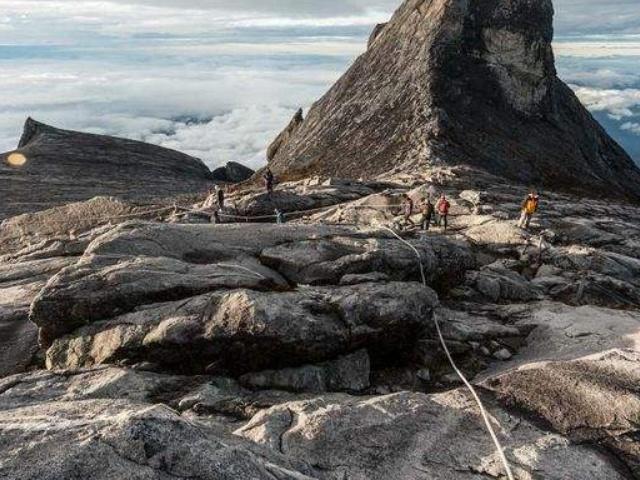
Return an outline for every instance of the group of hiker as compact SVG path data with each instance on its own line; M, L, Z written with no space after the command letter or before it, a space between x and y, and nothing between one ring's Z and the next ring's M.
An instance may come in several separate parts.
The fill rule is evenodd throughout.
M431 196L423 197L418 207L420 215L419 225L422 230L428 231L432 223L437 226L444 227L445 232L448 227L448 218L451 205L445 194L441 194L435 206L431 199ZM413 200L409 195L405 195L403 203L403 213L405 225L417 226L412 217L417 209Z
M218 210L222 210L225 208L225 204L226 192L225 187L216 184L209 191L209 195L215 195L215 198L217 205ZM267 194L271 195L273 193L275 182L275 177L271 170L268 167L263 175L264 184Z
M434 205L431 194L423 197L417 206L409 194L404 194L402 205L402 213L405 227L418 227L427 232L432 225L441 227L446 231L449 225L448 221L451 204L445 193L442 193ZM521 215L517 226L523 229L529 229L531 221L539 206L539 196L535 190L531 190L522 203L521 208ZM215 194L218 209L214 212L212 221L219 223L219 214L225 207L225 189L216 184L210 194ZM267 168L262 176L267 194L271 195L274 189L275 177L271 170ZM277 223L284 223L284 213L276 208L275 215ZM419 211L420 215L418 224L414 223L413 216Z
M422 198L420 204L416 207L414 200L407 194L405 194L402 205L404 226L414 227L418 226L424 231L428 231L432 224L442 228L446 231L448 227L448 220L451 204L443 192L435 204L431 201L431 195ZM522 203L521 208L521 215L518 223L518 227L526 230L530 229L530 224L533 217L537 212L539 207L539 196L535 190L531 190ZM417 226L412 217L418 212L420 213L420 218Z

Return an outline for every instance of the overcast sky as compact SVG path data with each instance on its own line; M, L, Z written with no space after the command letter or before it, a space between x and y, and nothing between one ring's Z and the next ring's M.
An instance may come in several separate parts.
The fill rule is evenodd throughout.
M119 0L104 1L48 0L0 0L0 151L14 148L26 115L60 126L135 138L178 149L202 158L212 167L234 159L257 167L263 162L266 145L287 122L299 106L309 107L344 71L365 47L368 34L375 23L387 20L399 2L388 0ZM560 73L604 125L638 159L640 155L640 0L556 0L556 49Z

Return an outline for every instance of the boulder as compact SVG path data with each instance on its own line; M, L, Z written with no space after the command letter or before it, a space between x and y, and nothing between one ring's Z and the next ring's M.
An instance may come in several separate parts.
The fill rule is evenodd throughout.
M319 177L314 177L305 180L289 182L278 182L275 190L268 194L264 188L253 188L238 191L229 195L228 203L232 208L229 213L251 216L258 216L273 215L275 209L292 214L287 217L288 220L313 215L323 208L356 200L374 193L374 187L357 181L341 181L337 179L323 179ZM271 223L275 222L275 218L270 218Z
M496 392L499 400L510 407L516 407L543 419L557 431L577 442L604 445L625 462L635 477L640 473L640 447L637 440L639 433L637 418L640 408L640 398L637 387L640 376L640 356L637 351L612 350L572 361L550 362L529 365L525 368L508 372L490 379L484 385Z
M228 162L225 166L215 169L212 173L212 179L219 182L236 183L240 183L249 179L255 172L251 169L237 162Z
M115 228L92 242L80 261L53 277L31 305L31 320L39 326L43 345L47 347L57 338L91 322L106 320L131 311L143 305L184 299L220 290L249 289L261 291L286 291L292 288L291 283L338 283L345 274L374 272L378 263L392 278L406 280L419 279L418 265L412 251L395 239L380 238L381 232L366 233L349 227L338 227L271 225L162 225L130 223ZM457 281L474 262L464 244L441 239L419 244L429 279L437 287ZM327 260L315 270L303 271L308 264L310 246L330 245L318 251L321 259ZM366 253L364 261L349 255L350 243ZM367 266L371 258L380 260ZM324 281L312 281L319 276ZM276 293L269 298L279 298ZM301 295L303 291L290 294ZM376 288L396 288L381 286Z
M222 373L235 375L326 361L361 348L367 348L376 362L410 353L419 333L429 325L430 316L438 301L435 293L417 283L390 283L386 284L362 284L350 287L306 288L293 292L261 292L253 290L224 291L171 303L146 307L136 312L78 329L70 335L56 339L47 353L47 363L50 368L75 368L125 360L129 363L149 361L170 370L188 373Z
M281 245L263 250L261 260L266 264L279 271L292 282L303 284L337 284L343 276L382 273L395 280L420 280L420 268L414 252L389 234L387 239L336 237L329 239L309 240ZM428 284L437 286L454 285L461 281L466 271L474 266L474 260L471 255L468 246L464 243L436 237L426 237L411 242L420 253Z
M131 204L109 197L96 197L86 201L71 203L34 213L20 215L4 220L0 227L0 255L24 256L37 251L40 258L56 256L78 255L82 253L92 238L98 235L101 229L136 218L147 219L154 219L171 209L159 207L153 209L137 207Z
M35 357L38 352L38 327L29 320L29 312L30 304L44 286L48 279L64 268L76 262L78 258L70 256L66 257L40 258L37 249L21 257L13 258L7 256L0 258L0 378L24 371L34 363Z
M537 285L529 281L516 271L507 268L504 262L499 261L484 267L479 271L469 273L467 281L477 289L482 294L493 302L516 301L529 301L541 298L541 291Z

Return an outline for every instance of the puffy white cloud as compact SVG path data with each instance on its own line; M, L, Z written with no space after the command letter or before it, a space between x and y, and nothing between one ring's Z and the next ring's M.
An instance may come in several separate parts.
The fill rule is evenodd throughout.
M147 135L141 135L141 140L179 150L202 159L211 166L219 165L238 160L254 169L266 164L266 148L276 133L285 126L294 114L296 110L272 105L254 105L235 109L228 113L220 115L205 123L194 123L177 122L172 125L172 131L165 133L154 133Z
M76 59L76 49L65 49L44 60L0 60L0 90L4 93L0 102L0 152L15 148L22 124L27 115L63 128L127 137L155 143L200 157L212 168L233 160L256 166L264 162L264 151L268 144L287 123L297 108L308 105L317 98L338 78L352 56L301 55L282 54L258 56L252 54L219 56L202 54L208 45L195 46L193 51L186 45L184 52L156 47L148 49L145 43L141 48L134 48L121 58L109 49L91 49Z
M636 109L640 107L640 89L624 89L620 90L612 89L600 89L588 87L578 87L574 86L574 90L582 102L587 108L593 112L605 112L609 114L611 118L620 119L637 115Z
M629 122L625 122L627 123L622 124L620 128L623 130L628 131L636 135L640 136L640 123Z
M592 58L612 57L636 57L640 56L640 41L624 41L609 39L601 39L603 40L575 41L556 41L554 44L554 51L557 56Z
M612 68L599 68L594 70L569 70L565 72L561 72L563 80L572 84L586 85L592 87L605 88L610 89L616 87L626 87L633 86L640 83L640 74L619 71ZM634 60L629 60L631 64Z

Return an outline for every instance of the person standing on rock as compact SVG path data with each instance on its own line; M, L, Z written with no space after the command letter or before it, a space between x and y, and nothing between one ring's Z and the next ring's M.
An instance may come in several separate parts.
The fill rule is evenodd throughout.
M404 221L405 225L412 224L410 225L415 226L415 224L411 218L413 214L414 207L414 203L409 195L405 195L404 202L403 200Z
M423 198L421 206L421 213L422 215L421 220L421 226L423 231L428 231L430 227L435 209L430 197L426 197L428 198Z
M443 193L440 198L436 206L436 210L438 214L438 226L443 227L446 232L448 225L448 217L451 204L446 197L447 196Z
M223 210L225 205L225 193L224 189L218 186L216 186L217 199L218 205L219 210Z
M272 172L268 167L267 169L263 176L268 194L272 194L274 185L275 178Z
M522 208L520 220L518 226L524 229L529 229L531 220L534 214L537 213L539 205L539 197L536 191L532 190L529 194L524 200L522 204Z

